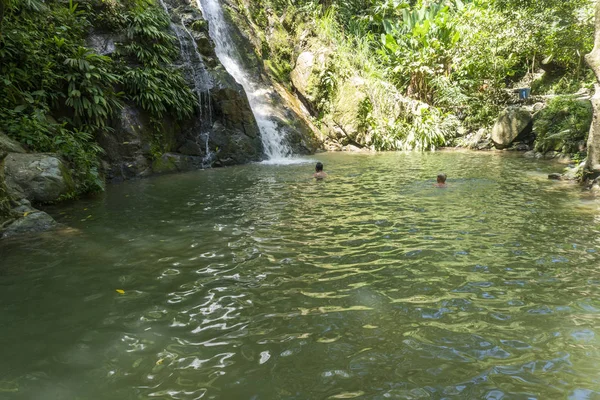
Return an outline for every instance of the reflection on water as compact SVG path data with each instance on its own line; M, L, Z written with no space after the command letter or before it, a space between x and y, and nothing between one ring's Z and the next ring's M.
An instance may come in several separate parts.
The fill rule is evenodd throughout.
M315 183L311 164L276 166L260 164L162 177L112 186L104 196L49 211L72 230L0 244L3 358L0 363L0 398L13 399L337 399L564 398L583 399L600 397L599 350L600 283L597 206L580 201L577 189L541 179L556 166L492 154L449 153L319 156L331 178ZM448 189L434 189L435 175L441 171L448 173Z

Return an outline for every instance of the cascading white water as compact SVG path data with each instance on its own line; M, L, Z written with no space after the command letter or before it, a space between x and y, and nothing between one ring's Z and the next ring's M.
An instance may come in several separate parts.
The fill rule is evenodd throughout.
M247 95L249 103L259 127L265 154L271 163L290 163L291 150L284 140L284 136L279 130L276 123L272 118L274 111L267 97L270 89L261 84L244 69L241 58L224 17L222 8L218 0L196 0L198 5L209 24L210 35L215 44L216 55L225 68L244 89Z
M208 130L211 129L213 121L210 89L213 85L212 79L205 67L193 36L182 22L180 26L171 22L170 27L177 37L180 47L180 52L185 66L190 70L192 79L194 84L194 90L198 98L198 105L200 109L201 124L201 129L196 138L196 144L201 148L203 143L205 146L205 155L202 160L202 168L210 168L214 159L214 153L210 151L209 144L209 135ZM167 6L163 0L159 1L166 14L171 17ZM194 54L194 60L191 59Z

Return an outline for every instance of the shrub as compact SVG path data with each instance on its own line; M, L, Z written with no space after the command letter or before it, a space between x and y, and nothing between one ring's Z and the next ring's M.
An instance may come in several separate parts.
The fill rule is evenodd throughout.
M581 101L566 97L556 97L550 101L546 108L541 111L539 115L535 118L533 129L536 134L536 140L535 147L537 151L544 152L552 150L561 152L567 154L572 154L580 151L580 147L585 144L592 118L592 108L589 101Z

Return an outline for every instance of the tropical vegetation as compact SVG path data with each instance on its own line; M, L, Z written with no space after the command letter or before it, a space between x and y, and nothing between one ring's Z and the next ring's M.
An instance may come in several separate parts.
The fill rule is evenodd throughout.
M316 122L331 123L335 118L335 105L344 82L356 75L365 83L361 89L367 98L356 116L360 121L357 136L367 145L379 150L407 148L434 148L448 143L453 136L491 125L501 109L516 96L511 90L520 86L531 86L535 95L561 95L592 87L593 77L585 65L583 57L593 47L593 0L527 0L307 0L240 0L237 7L243 10L254 29L253 34L262 35L263 45L259 50L275 78L286 84L290 83L292 67L302 50L325 54L326 59L309 89L308 99L315 110Z
M171 65L178 54L175 37L169 32L169 20L163 10L153 0L95 0L83 2L52 0L0 0L0 130L23 144L33 151L58 153L70 163L76 179L78 193L100 190L104 184L99 169L99 157L103 151L95 139L111 132L111 120L127 101L135 102L157 120L167 113L180 120L193 114L194 96L180 72ZM86 39L92 29L103 32L127 32L112 54L100 55L86 45Z

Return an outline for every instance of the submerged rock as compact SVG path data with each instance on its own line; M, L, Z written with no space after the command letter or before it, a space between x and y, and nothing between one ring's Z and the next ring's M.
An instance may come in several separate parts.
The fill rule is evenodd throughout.
M525 110L517 108L508 108L501 113L492 130L491 138L496 148L501 149L509 147L517 138L526 136L531 133L532 123L532 117L531 113Z
M57 201L60 197L74 191L74 183L69 171L63 163L57 156L50 154L33 154L11 153L5 158L2 167L9 196L15 199L25 198L32 202L43 203L47 203Z
M6 238L29 233L36 233L45 231L56 227L57 223L51 216L44 212L35 210L37 211L29 213L18 219L7 227L5 231L2 234L1 238Z
M551 173L548 175L548 179L555 180L562 180L562 174L558 173Z

